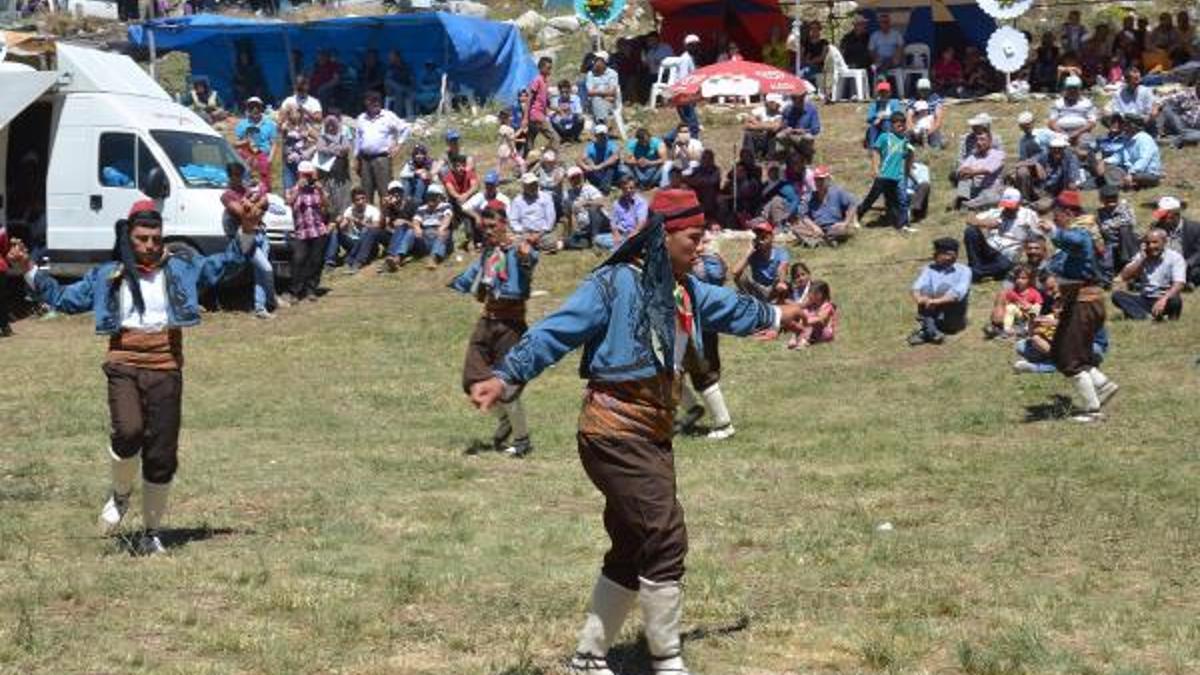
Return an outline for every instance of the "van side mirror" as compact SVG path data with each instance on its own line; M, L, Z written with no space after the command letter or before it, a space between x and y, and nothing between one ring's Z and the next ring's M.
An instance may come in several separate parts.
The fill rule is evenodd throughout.
M160 167L154 167L148 172L146 181L142 191L149 197L156 200L165 199L170 193L170 185L166 175Z

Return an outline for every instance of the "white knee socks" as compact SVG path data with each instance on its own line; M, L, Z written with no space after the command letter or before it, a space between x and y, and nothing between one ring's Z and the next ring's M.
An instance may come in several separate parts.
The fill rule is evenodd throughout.
M687 675L681 653L680 631L682 608L682 596L681 587L678 582L656 582L643 578L639 578L640 586L638 595L643 614L645 635L651 658L651 670L655 673L669 673L673 675Z
M170 483L158 484L143 480L142 508L144 528L148 530L158 530L166 513Z
M1073 378L1077 390L1083 401L1083 407L1086 412L1095 412L1100 410L1100 403L1095 384L1089 370L1076 374Z
M593 590L591 606L579 635L577 655L604 658L616 638L626 617L638 599L638 593L620 585L601 574L598 577Z
M731 423L731 417L726 405L723 395L718 384L714 384L701 393L705 405L712 419L712 423L715 428L723 427Z
M139 468L139 460L138 456L123 458L116 455L110 447L109 451L110 463L110 473L113 492L118 495L127 497L132 492L134 480L137 476Z
M1102 373L1099 369L1094 367L1087 372L1095 388L1098 390L1103 388L1110 383L1109 378Z

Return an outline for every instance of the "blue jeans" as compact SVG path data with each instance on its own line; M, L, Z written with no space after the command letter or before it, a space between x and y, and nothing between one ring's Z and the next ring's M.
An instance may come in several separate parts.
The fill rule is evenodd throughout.
M424 203L425 192L428 186L424 180L416 176L401 179L404 185L404 191L407 196L418 204Z
M633 177L639 189L648 190L658 188L663 182L664 174L661 166L655 166L641 167L634 164L625 164L623 168L626 174Z
M298 165L291 165L285 161L282 165L282 183L284 192L292 188L298 181Z
M417 257L431 254L438 263L445 258L447 253L449 234L443 237L439 235L435 228L423 229L419 238L413 228L406 227L396 231L393 235L388 250L388 256L410 256Z
M346 258L348 260L352 259L361 240L361 236L334 228L330 233L325 253L325 264L332 265L336 263L339 252L344 249Z
M263 311L276 305L275 285L272 267L269 258L269 244L265 234L260 232L255 237L254 249L249 261L252 268L254 285L253 297L255 311Z
M599 190L602 194L607 195L611 192L612 186L618 175L618 165L613 165L602 170L586 172L585 176L588 181Z
M700 124L695 105L679 105L676 110L680 120L684 124L688 126L690 133L693 138L700 138Z
M354 269L360 268L369 262L378 244L389 246L393 234L381 228L365 228L356 246L349 258L348 266Z

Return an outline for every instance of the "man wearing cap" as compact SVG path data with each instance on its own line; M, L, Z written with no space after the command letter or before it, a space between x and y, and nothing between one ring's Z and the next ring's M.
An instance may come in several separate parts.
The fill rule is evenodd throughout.
M998 207L969 216L963 237L969 267L972 273L972 281L977 283L989 279L1003 279L1016 262L1025 241L1036 234L1038 218L1036 212L1021 205L1022 197L1019 190L1010 186L1004 190L1000 198Z
M585 149L584 156L578 160L578 166L583 170L586 179L606 195L610 192L618 173L622 156L620 145L614 140L609 138L607 125L599 124L593 128L593 139Z
M689 76L696 68L694 55L700 46L700 38L694 34L689 34L684 38L683 49L676 67L677 82ZM675 106L680 122L687 125L692 137L699 138L701 133L700 124L695 103L682 103Z
M1078 75L1070 75L1063 82L1063 94L1052 104L1047 124L1051 130L1066 135L1072 147L1082 151L1092 145L1091 133L1097 122L1097 113L1095 105L1088 97L1082 96L1082 81Z
M1104 297L1100 284L1101 276L1097 255L1103 241L1095 227L1095 218L1083 215L1082 198L1078 191L1064 191L1056 198L1053 221L1040 221L1039 226L1058 250L1049 263L1049 270L1056 276L1061 312L1051 349L1055 364L1060 373L1072 380L1082 400L1082 405L1072 419L1079 422L1093 422L1101 419L1101 407L1117 392L1118 386L1099 370L1099 357L1093 348L1096 334L1103 329L1106 317Z
M746 253L733 267L731 271L736 287L742 292L764 301L783 302L787 296L787 271L790 256L787 250L774 244L775 226L764 218L758 218L751 221L749 225L754 235L754 239Z
M561 140L549 119L550 79L553 68L552 57L544 56L538 59L538 75L529 86L529 96L522 112L521 125L526 137L526 147L533 148L538 134L546 135L551 148L558 149Z
M918 328L908 336L908 345L915 346L928 343L941 344L946 334L955 334L966 328L968 303L972 273L968 267L957 262L959 244L954 238L943 237L933 241L933 261L923 268L911 289L912 297L916 305Z
M1048 148L1031 159L1018 163L1013 169L1012 182L1019 190L1026 201L1036 204L1036 209L1040 212L1046 212L1052 207L1053 198L1063 191L1076 189L1081 175L1080 164L1075 154L1069 150L1069 142L1064 134L1054 134L1050 140Z
M1143 127L1145 121L1137 115L1127 114L1124 118L1122 127L1123 131L1122 142L1115 154L1104 157L1099 164L1098 173L1105 184L1115 184L1126 190L1135 190L1157 186L1163 180L1163 169L1158 145Z
M1043 148L1040 140L1034 132L1034 117L1032 112L1027 110L1021 112L1016 119L1021 132L1021 136L1018 142L1018 160L1024 162L1032 159L1041 153Z
M23 242L14 241L7 255L8 264L23 275L35 298L64 314L94 312L96 333L108 336L108 352L102 369L107 377L111 429L108 459L111 488L97 523L105 535L116 533L127 511L139 466L142 479L142 531L133 552L150 556L166 551L158 533L166 512L170 487L177 469L181 408L183 352L182 329L200 323L199 293L216 286L243 266L255 243L255 225L253 219L242 219L239 234L222 253L198 257L186 252L168 253L162 242L162 217L151 199L135 201L127 218L116 222L114 260L97 266L76 283L62 287L47 272L36 269Z
M876 98L872 100L867 109L866 118L867 125L864 140L864 147L870 152L878 136L882 133L892 131L891 121L894 115L898 113L904 118L903 104L899 99L892 96L892 85L886 80L881 80L876 86Z
M896 133L889 131L881 133L874 143L871 157L873 181L869 192L857 208L856 218L860 221L880 196L884 197L886 208L894 228L906 233L916 231L909 224L909 197L905 184L914 164L912 147L905 137L905 120L903 112L897 111L892 114L892 127Z
M992 130L992 118L988 113L982 112L968 119L969 132L962 137L958 148L957 161L961 162L975 152L978 146L978 138L985 134L991 137L991 147L1003 150L1004 145L1000 135ZM955 172L951 172L950 183L957 183Z
M648 130L644 127L639 127L635 134L635 138L628 141L623 168L623 173L634 178L639 189L651 190L665 183L665 176L663 172L663 167L666 162L666 150L661 139L651 136Z
M992 146L991 134L981 134L976 137L976 147L974 152L960 162L957 170L956 197L954 204L956 209L964 207L973 210L989 208L997 202L1003 186L1001 180L1005 158L1004 151Z
M527 241L538 250L551 253L555 252L561 248L555 229L556 223L556 216L553 202L549 194L542 192L536 175L528 172L521 176L522 193L513 199L508 208L508 216L509 226L521 241Z
M706 225L694 193L684 190L663 190L654 196L652 222L591 273L561 308L530 329L493 372L494 377L471 386L471 402L486 411L577 348L584 348L579 372L587 382L577 437L581 460L589 477L606 499L604 522L611 541L570 668L573 673L611 675L605 656L634 604L641 604L652 671L687 675L681 654L682 580L688 543L682 510L677 500L672 447L673 416L678 402L684 356L690 346L702 353L704 330L740 335L798 327L799 306L771 306L756 299L698 281L690 274Z
M568 238L565 248L574 249L590 248L595 237L607 229L609 222L608 216L604 211L605 202L604 197L596 187L585 180L583 170L576 166L571 166L566 173L567 184L563 194L563 211L565 215Z
M1126 283L1129 290L1115 290L1112 294L1112 301L1123 313L1127 319L1140 320L1151 318L1158 320L1179 318L1182 310L1182 292L1185 286L1187 274L1187 264L1179 253L1166 247L1168 236L1164 230L1155 228L1142 237L1141 249L1120 272L1120 279Z
M411 127L392 112L382 107L382 97L378 92L370 91L364 97L365 110L357 117L354 151L356 173L370 202L375 202L377 196L381 203L386 190L386 186L393 178L392 161L411 132Z
M742 143L743 147L753 148L756 157L762 159L768 158L771 154L776 133L783 127L782 107L783 101L782 95L776 94L769 94L764 97L763 105L754 108L749 116L743 123L744 130Z
M1140 248L1139 240L1136 234L1137 224L1135 215L1128 202L1122 199L1119 186L1106 184L1099 189L1100 206L1096 214L1097 226L1104 242L1104 249L1100 261L1103 282L1110 285L1113 278L1132 258Z
M816 166L814 172L815 188L803 209L798 224L794 226L793 233L806 245L814 246L822 244L836 245L849 239L857 225L856 201L853 196L837 185L833 184L830 167L826 165Z
M480 214L480 229L483 234L483 247L478 258L448 285L456 291L474 296L482 305L482 313L468 342L462 375L463 391L469 395L473 385L493 377L492 372L526 331L526 302L530 295L533 275L539 255L527 241L516 243L509 234L505 213L486 206ZM516 457L523 457L533 450L524 407L520 399L521 387L497 404L498 426L492 437L492 449Z
M482 190L474 193L462 206L463 211L474 223L474 231L485 237L481 214L486 209L504 212L503 220L507 226L507 211L511 201L507 196L500 192L498 188L500 178L498 172L491 170L484 177Z
M916 97L907 104L907 124L911 134L915 136L914 142L922 145L927 144L931 147L939 149L945 147L945 141L941 132L944 121L945 107L940 96L932 91L932 84L928 78L920 78L917 83L917 90ZM918 125L918 114L928 122Z
M595 58L592 68L585 77L585 85L587 93L587 101L594 123L598 125L604 125L608 123L617 104L618 97L620 93L618 75L615 69L609 68L607 64L608 56L607 52L599 51L594 54Z
M413 258L427 255L426 269L434 269L447 257L452 245L453 210L445 200L445 190L441 184L435 183L426 190L425 202L416 208L411 222L400 221L392 235L384 265L385 271L394 272Z
M236 148L243 159L255 173L258 182L267 192L271 192L271 166L275 156L278 131L275 122L263 115L263 101L257 97L251 97L244 103L248 115L235 126Z
M1200 287L1200 221L1185 218L1182 214L1183 205L1177 197L1165 196L1158 200L1156 209L1153 213L1154 220L1153 227L1163 229L1168 235L1166 247L1183 255L1187 266L1188 284L1193 288Z

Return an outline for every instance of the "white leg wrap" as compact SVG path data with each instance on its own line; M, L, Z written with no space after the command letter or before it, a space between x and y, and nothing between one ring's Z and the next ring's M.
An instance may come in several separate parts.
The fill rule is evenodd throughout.
M148 530L158 530L167 512L168 498L171 483L159 484L143 481L142 507L144 528Z
M1098 390L1103 388L1110 383L1110 379L1097 368L1094 367L1087 372L1092 381L1094 387Z
M591 606L579 635L579 640L576 652L581 656L605 657L612 643L618 635L626 617L638 599L638 593L620 585L601 574L597 579L592 595Z
M717 428L725 426L731 423L731 417L727 407L721 390L719 384L714 384L702 392L701 395L712 419L713 426Z
M1096 388L1092 378L1088 372L1081 372L1073 377L1076 388L1083 401L1083 406L1086 411L1098 411L1100 408L1100 403Z
M687 671L681 655L680 629L682 609L682 590L679 582L656 582L640 577L639 598L643 614L645 635L651 658L651 668L653 673L668 673L672 675L686 675Z
M110 473L113 492L118 495L128 496L131 492L139 470L139 458L135 456L130 458L122 458L113 453L110 446L109 452L110 464Z

